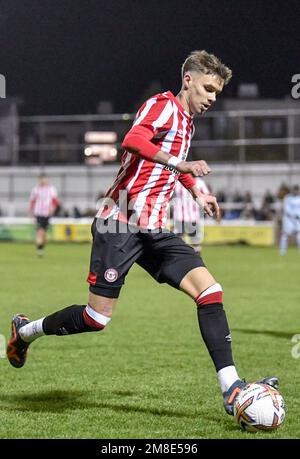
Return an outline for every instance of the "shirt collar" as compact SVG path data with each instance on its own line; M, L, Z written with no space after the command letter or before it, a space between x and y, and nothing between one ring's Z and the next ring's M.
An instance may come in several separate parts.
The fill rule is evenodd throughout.
M173 94L171 91L167 91L167 94L170 99L175 103L180 110L188 119L192 120L193 118L184 108L178 100Z

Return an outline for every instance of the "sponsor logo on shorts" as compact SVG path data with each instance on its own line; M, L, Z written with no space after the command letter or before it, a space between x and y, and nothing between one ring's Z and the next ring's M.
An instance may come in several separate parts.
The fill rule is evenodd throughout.
M105 278L107 282L112 282L116 281L118 277L118 273L116 269L112 268L110 268L106 270L104 274L104 278Z

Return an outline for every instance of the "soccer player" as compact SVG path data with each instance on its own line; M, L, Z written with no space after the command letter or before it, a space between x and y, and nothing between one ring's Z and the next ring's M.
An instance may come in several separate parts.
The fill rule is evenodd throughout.
M288 238L294 234L296 235L297 246L300 252L300 187L296 185L292 187L291 193L286 195L283 201L282 229L281 234L279 246L280 254L285 256L288 246Z
M47 240L47 231L49 227L50 219L59 204L56 188L50 184L48 178L45 174L41 174L38 179L38 185L32 189L30 199L29 214L35 217L36 223L36 247L38 256L43 256L45 247Z
M182 237L186 235L189 236L189 242L199 256L200 255L201 249L201 242L203 238L201 223L201 209L187 188L185 188L178 179L175 186L173 213L174 229L174 233ZM195 177L195 182L198 189L201 193L209 195L211 193L205 181L200 177Z
M194 131L193 118L206 112L229 81L232 73L217 57L204 51L193 51L182 65L182 88L176 96L169 91L155 95L145 102L138 111L132 127L125 137L123 143L124 152L119 172L113 184L107 193L105 203L99 210L92 226L93 238L89 277L90 290L87 305L72 305L32 322L25 315L19 314L12 319L12 335L7 346L7 357L13 366L19 368L25 364L28 346L36 339L44 335L63 335L103 330L110 323L125 277L135 261L160 283L165 283L184 292L195 301L200 330L216 370L222 392L226 412L233 415L233 401L246 383L240 379L234 364L231 346L231 337L223 305L222 288L205 266L203 260L178 236L164 229L168 204L178 179L200 203L209 216L219 216L219 208L215 197L201 193L196 186L194 177L207 175L211 170L204 160L186 161L191 139ZM277 385L278 381L276 377L264 379L265 383Z

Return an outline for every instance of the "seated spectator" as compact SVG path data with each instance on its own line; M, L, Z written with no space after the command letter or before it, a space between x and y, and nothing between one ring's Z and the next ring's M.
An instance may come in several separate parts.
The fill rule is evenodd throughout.
M94 217L95 215L95 208L87 208L85 211L83 216L86 217Z
M73 212L74 218L81 218L82 216L82 215L78 207L76 206L73 207Z
M242 210L241 209L240 218L243 219L255 219L255 208L253 203L252 196L250 192L246 192L244 197L243 200L244 206Z
M224 218L225 212L225 210L223 206L222 208L222 204L226 203L227 199L227 197L224 191L223 190L219 190L216 194L216 198L220 206L220 215L221 219Z
M269 204L271 205L275 203L275 196L269 191L271 190L267 190L264 196L264 201Z
M262 202L262 204L260 209L256 211L256 217L255 217L257 221L269 221L274 219L276 214L275 210L271 207L273 204L273 202L270 202L270 198L268 192L264 195Z
M240 218L240 215L242 211L243 206L242 205L243 201L243 197L240 193L240 192L236 190L233 195L232 199L232 203L237 205L232 207L232 209L225 212L224 218L229 220L236 219ZM240 207L239 205L240 203Z
M225 192L223 190L219 190L219 192L218 190L216 194L216 198L218 202L219 203L224 203L228 200L227 199Z
M277 197L281 202L285 197L286 195L290 193L290 187L284 183L282 183L277 193Z

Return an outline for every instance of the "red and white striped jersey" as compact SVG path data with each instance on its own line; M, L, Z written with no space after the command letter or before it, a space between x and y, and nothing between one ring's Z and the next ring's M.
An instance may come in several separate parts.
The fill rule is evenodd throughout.
M52 185L43 185L45 186L36 185L32 190L30 198L30 208L34 216L42 216L47 217L51 216L52 212L56 208L58 201L56 188Z
M190 223L199 221L200 217L200 212L201 210L199 206L195 201L192 196L186 188L182 186L181 182L177 182L175 187L175 191L173 203L174 215L174 221L186 222L190 222ZM204 194L211 194L209 189L204 180L199 177L195 177L197 188Z
M122 157L121 167L113 184L106 194L106 204L99 209L97 216L103 218L113 215L117 219L136 225L142 228L153 229L164 227L166 223L168 206L178 179L187 185L189 179L190 187L194 182L189 174L182 174L167 166L147 160L140 156L131 153L125 150ZM160 150L185 160L187 156L194 130L193 119L172 93L168 91L154 96L147 100L138 111L132 128L127 135L139 127L142 135Z

